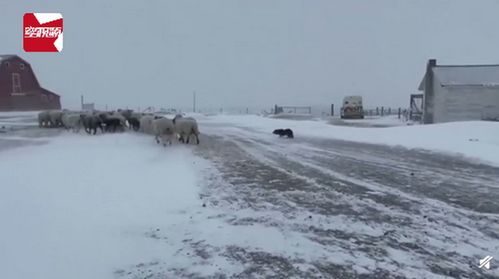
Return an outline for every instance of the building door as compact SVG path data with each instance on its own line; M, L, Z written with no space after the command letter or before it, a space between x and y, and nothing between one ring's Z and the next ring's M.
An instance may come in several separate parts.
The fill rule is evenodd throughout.
M12 73L12 92L13 94L17 93L21 93L22 89L21 88L21 81L20 74L18 73Z

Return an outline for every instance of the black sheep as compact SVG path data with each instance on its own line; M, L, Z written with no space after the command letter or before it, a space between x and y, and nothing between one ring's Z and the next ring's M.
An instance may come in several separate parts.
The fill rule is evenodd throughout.
M120 130L122 130L122 127L120 119L116 118L108 118L102 121L104 123L106 128L105 129L106 132L115 132L119 129Z
M127 118L127 120L131 129L135 130L133 131L138 131L140 127L140 120L137 118L132 116L132 117Z
M101 132L103 132L102 121L100 117L96 115L86 115L82 114L81 116L80 114L80 118L85 130L88 134L91 134L92 130L94 135L96 134L97 128L100 128Z
M100 119L102 119L102 122L105 126L105 131L108 132L124 131L124 124L120 118L105 112L99 114Z

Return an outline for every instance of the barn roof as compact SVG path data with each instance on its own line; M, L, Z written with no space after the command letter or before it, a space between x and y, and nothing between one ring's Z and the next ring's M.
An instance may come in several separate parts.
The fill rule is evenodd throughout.
M0 61L2 60L6 60L16 57L16 55L0 55Z
M440 83L441 87L459 87L463 86L482 87L499 87L499 65L438 65L432 68L434 76ZM425 81L426 73L418 87L418 90L423 91L425 86Z
M44 94L48 95L52 95L59 96L59 95L51 91L44 88L41 88L41 92Z
M0 53L0 63L2 63L2 61L10 60L16 58L20 60L27 65L29 65L31 64L19 56L17 55L11 54L1 55Z

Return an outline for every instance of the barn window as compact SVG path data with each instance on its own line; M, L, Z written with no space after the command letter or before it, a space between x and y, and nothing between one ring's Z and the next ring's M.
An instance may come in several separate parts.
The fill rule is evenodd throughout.
M20 70L24 70L25 68L25 64L24 63L20 63L19 68L20 66Z
M12 93L21 93L21 83L20 74L18 73L12 73Z

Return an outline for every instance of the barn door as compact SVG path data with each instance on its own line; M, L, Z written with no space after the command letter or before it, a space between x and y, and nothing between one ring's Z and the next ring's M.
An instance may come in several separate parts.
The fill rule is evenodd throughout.
M21 83L20 74L18 73L12 73L12 93L21 93Z

